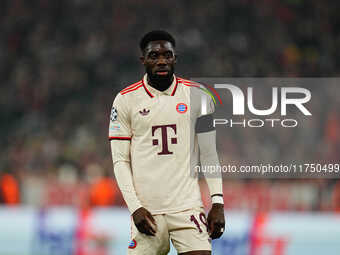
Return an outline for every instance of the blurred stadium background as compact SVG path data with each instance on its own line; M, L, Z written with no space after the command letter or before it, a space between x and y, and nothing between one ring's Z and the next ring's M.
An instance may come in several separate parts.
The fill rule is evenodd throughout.
M177 73L184 77L332 77L340 75L340 4L336 1L279 0L183 1L144 1L130 0L122 1L58 0L1 0L0 5L0 99L1 105L0 204L0 255L47 254L70 254L85 255L124 254L129 241L128 225L129 217L123 200L114 180L109 145L107 140L109 113L114 95L122 88L140 79L143 69L139 62L138 41L146 31L162 28L172 32L178 41L178 56ZM235 179L224 181L225 205L230 234L225 233L223 241L216 243L216 254L306 254L306 246L317 254L339 254L340 246L334 247L340 238L340 220L340 182L336 179L254 180ZM246 132L245 137L230 135L218 141L218 152L224 160L242 163L242 159L258 152L260 146L262 155L272 155L270 150L283 151L282 157L289 158L291 153L300 153L301 158L311 158L323 162L340 162L340 102L334 92L325 87L323 93L313 95L320 104L320 113L316 132L309 137L303 134L298 137L284 133L269 146L261 146L261 141L251 132ZM297 148L302 148L307 140L321 152L316 159L307 150L284 151L290 141ZM266 231L268 238L261 237L256 231L262 230L265 221L273 227ZM208 206L206 186L202 183L202 195ZM299 240L293 248L286 248L292 239ZM328 232L335 241L328 239L318 243ZM308 235L308 231L317 235L315 240ZM281 229L289 231L277 236ZM331 98L332 104L324 104ZM292 238L297 230L297 238ZM245 140L252 141L250 146Z

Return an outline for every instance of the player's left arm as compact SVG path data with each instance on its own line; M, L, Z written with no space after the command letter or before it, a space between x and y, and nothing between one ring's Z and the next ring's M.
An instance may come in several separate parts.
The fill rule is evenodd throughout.
M209 213L207 218L209 235L213 239L221 237L224 231L225 226L224 207L223 196L222 181L222 177L221 172L216 171L213 175L205 174L205 178L209 189L212 203L212 207ZM213 122L213 118L212 114L202 116L197 119L196 127L196 131L198 139L198 143L200 152L200 156L201 166L209 166L216 167L216 169L220 169L220 165L216 148L216 132L212 124Z

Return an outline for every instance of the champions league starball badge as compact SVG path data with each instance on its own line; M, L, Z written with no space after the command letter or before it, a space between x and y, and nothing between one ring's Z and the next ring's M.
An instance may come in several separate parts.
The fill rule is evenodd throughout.
M116 111L115 107L112 107L112 108L110 116L110 120L113 121L117 120L117 115L118 117L117 113L117 109Z

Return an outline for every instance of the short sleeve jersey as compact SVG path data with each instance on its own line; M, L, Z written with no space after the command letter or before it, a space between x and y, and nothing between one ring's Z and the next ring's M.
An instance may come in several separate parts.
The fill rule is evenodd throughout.
M114 139L130 143L130 151L129 156L119 150L119 142L114 151L113 158L114 163L121 160L130 161L134 185L138 198L143 206L154 214L158 214L176 212L202 205L197 176L191 171L198 162L199 153L195 131L195 125L198 118L204 114L211 114L214 110L214 104L209 102L203 112L200 100L201 96L206 96L199 88L199 84L175 76L171 85L168 89L162 92L155 89L148 84L146 74L142 80L123 89L115 98L111 111L109 131L109 140Z

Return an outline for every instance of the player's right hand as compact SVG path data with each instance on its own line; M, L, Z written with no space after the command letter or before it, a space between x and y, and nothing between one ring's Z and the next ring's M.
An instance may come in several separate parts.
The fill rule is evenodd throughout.
M147 210L143 207L142 207L138 209L132 214L133 220L139 232L143 233L147 235L155 236L157 226L155 220L149 211Z

